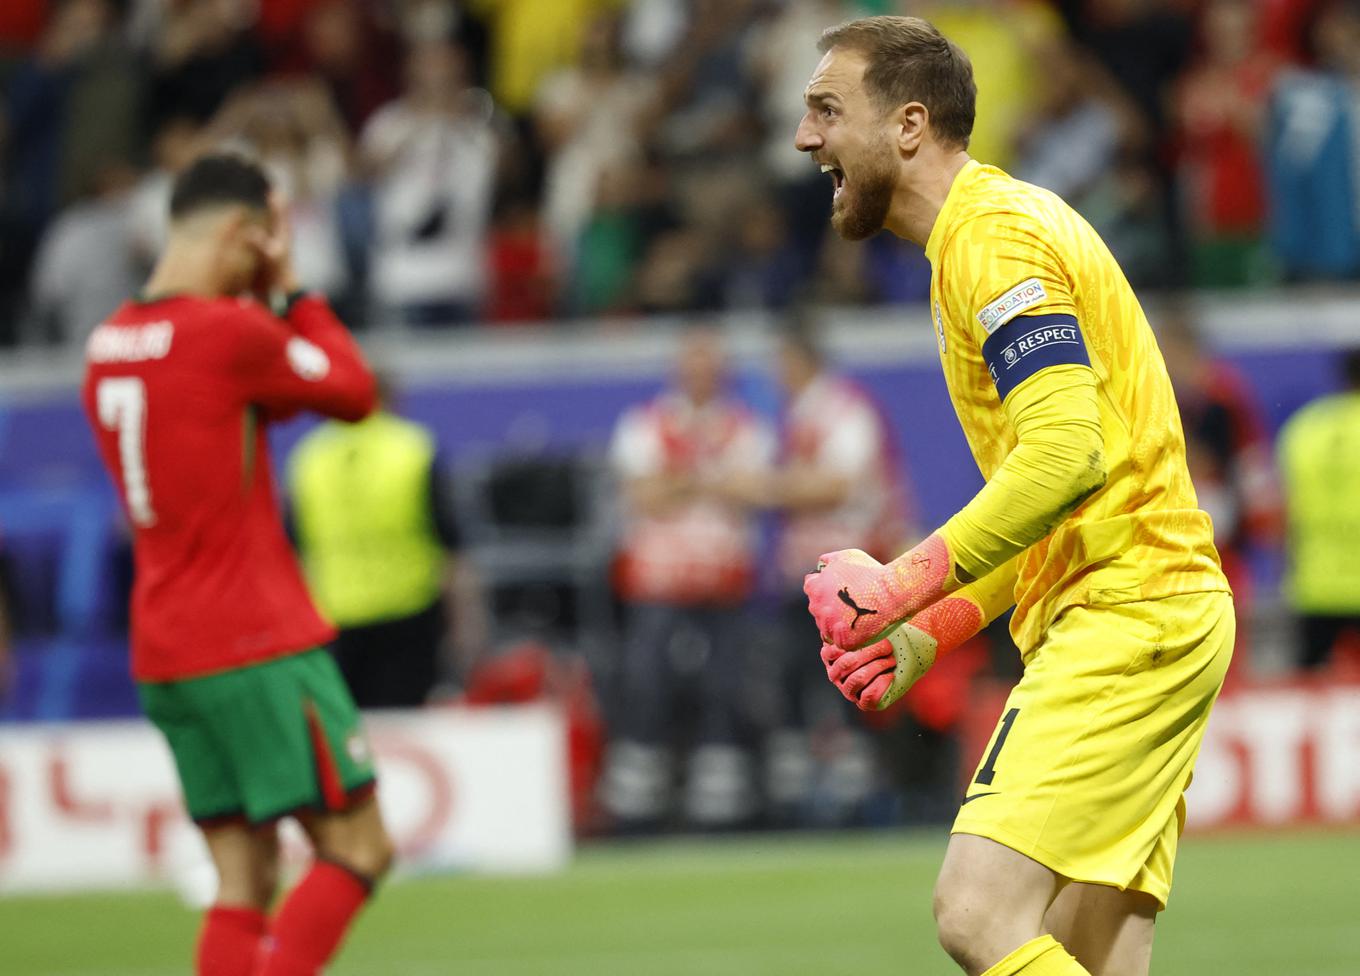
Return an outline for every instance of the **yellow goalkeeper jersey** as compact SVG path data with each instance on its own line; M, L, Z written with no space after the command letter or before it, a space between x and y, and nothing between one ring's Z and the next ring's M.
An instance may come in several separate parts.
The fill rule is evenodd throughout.
M1001 403L1022 382L1044 383L1046 367L1088 363L1096 377L1108 481L1047 536L1020 555L1012 633L1022 652L1031 651L1060 612L1072 605L1130 602L1192 592L1228 590L1213 543L1210 517L1199 509L1186 464L1184 435L1168 375L1148 321L1114 257L1090 225L1055 194L1014 179L996 168L970 160L957 176L925 245L932 268L931 307L944 374L956 412L982 475L989 479L1018 442Z

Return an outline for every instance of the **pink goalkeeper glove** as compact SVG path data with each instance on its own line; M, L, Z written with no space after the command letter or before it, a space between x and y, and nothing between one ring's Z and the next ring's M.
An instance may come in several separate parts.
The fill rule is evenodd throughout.
M930 668L938 657L958 647L979 631L985 623L982 608L966 597L950 596L942 599L923 610L910 620L891 630L886 638L859 650L847 651L833 645L824 645L821 654L829 679L846 698L863 711L883 710L892 705Z
M864 551L852 549L821 555L817 572L806 575L804 585L810 608L824 642L848 650L860 649L874 642L891 628L939 599L950 570L950 555L943 537L936 533L887 565L880 564Z

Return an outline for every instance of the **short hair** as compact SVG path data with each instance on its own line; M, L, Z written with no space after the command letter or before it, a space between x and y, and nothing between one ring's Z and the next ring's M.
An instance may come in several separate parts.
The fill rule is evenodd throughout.
M971 63L966 54L929 22L913 16L876 16L852 20L824 30L817 47L824 53L838 47L854 50L867 59L863 80L871 98L884 112L913 100L922 103L929 110L932 129L941 140L966 149L974 126L977 94Z
M259 164L238 153L212 153L198 158L179 175L174 184L170 202L171 220L178 220L203 210L222 206L237 205L268 212L271 186L268 178Z

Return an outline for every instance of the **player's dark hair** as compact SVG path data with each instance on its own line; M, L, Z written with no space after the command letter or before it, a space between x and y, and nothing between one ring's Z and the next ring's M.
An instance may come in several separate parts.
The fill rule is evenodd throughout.
M179 175L174 184L170 204L171 220L178 220L202 210L229 205L239 205L267 212L269 208L270 182L259 164L241 155L233 153L212 153L198 158Z
M941 142L966 148L972 132L976 111L976 88L971 63L966 54L929 22L912 16L875 16L848 21L823 31L818 47L823 53L837 47L856 51L866 58L864 81L870 97L884 112L913 101L922 103L929 112L931 128Z

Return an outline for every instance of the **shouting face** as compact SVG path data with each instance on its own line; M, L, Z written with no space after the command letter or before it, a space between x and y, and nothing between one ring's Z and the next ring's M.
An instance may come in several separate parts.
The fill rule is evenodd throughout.
M798 127L795 139L798 150L811 154L813 160L833 180L834 190L831 224L847 240L864 240L882 229L889 212L899 173L899 157L886 113L871 100L863 85L864 59L853 50L832 48L822 59L805 92L807 110Z

